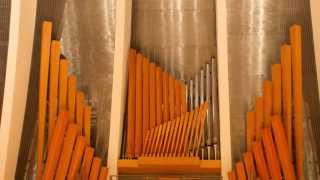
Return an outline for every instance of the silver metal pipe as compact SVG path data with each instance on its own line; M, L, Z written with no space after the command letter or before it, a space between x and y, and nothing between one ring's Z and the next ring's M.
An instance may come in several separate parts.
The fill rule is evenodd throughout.
M219 157L219 118L218 101L217 78L217 62L215 58L212 58L212 71L211 75L212 81L211 79L212 85L212 108L212 122L213 132L212 132L214 148L214 159L218 159Z
M194 86L193 88L194 84L192 79L190 80L189 81L189 89L188 93L189 97L189 111L191 112L194 108L194 102L193 93L194 91L193 90Z
M206 98L205 98L208 103L208 107L209 107L207 112L206 121L207 136L206 141L208 156L208 160L212 159L211 158L211 154L213 142L212 137L212 105L211 92L212 94L211 87L211 65L207 63L205 68L206 78Z
M205 93L204 75L204 71L202 68L200 71L200 104L203 104L204 103ZM205 126L204 128L202 141L201 144L201 158L204 159L205 155L205 145L206 135L206 131L207 127Z
M199 106L199 77L198 73L195 77L195 81L194 92L195 93L194 96L194 105L195 107Z

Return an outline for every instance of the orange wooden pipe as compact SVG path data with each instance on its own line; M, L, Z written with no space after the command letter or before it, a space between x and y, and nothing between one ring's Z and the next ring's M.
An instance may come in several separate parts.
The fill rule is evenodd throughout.
M89 178L90 170L94 154L94 149L91 147L86 147L85 150L83 158L82 163L80 170L80 175L82 180L87 180Z
M247 150L250 150L254 141L255 141L256 123L256 119L255 121L256 117L255 112L248 112L247 115L247 122L246 126L247 130L246 130L247 146Z
M304 167L303 163L304 159L303 126L303 105L302 82L302 39L301 34L302 30L301 26L297 25L290 26L290 39L292 51L292 72L293 72L292 76L293 84L293 99L294 107L293 111L294 115L294 130L295 152L295 156L297 176L298 180L304 180L303 166Z
M76 77L71 75L68 78L68 101L67 103L69 114L70 123L75 123L75 115L76 93L76 87L77 89L76 81Z
M91 142L90 143L91 137L91 113L92 109L91 106L86 106L88 105L84 106L84 123L83 121L84 127L84 135L86 139L86 144L90 146Z
M143 121L142 102L142 61L143 57L141 54L137 54L136 65L136 115L135 134L135 156L137 157L141 155L142 147L143 129L142 125Z
M101 168L99 176L99 180L106 180L108 176L108 168L104 166L102 167Z
M288 45L283 45L281 48L281 56L282 76L282 87L283 107L283 111L284 123L288 142L290 154L291 157L292 155L292 79L291 58L291 47Z
M255 111L256 119L255 117L256 127L256 140L260 140L262 135L263 121L264 117L263 116L263 97L257 97L256 100L256 107Z
M143 138L145 138L147 132L150 127L149 126L150 115L149 108L150 104L149 97L149 67L150 67L148 59L144 57L142 61L143 80L142 82L143 86L142 90L143 106L142 112L143 110L143 122L142 126L143 132Z
M163 94L163 118L164 122L170 121L169 120L169 96L168 92L169 84L169 76L167 72L163 72L163 84L162 82L163 92L162 90Z
M162 94L162 73L163 75L161 68L157 67L156 70L156 101L156 119L157 125L159 125L163 122L162 111Z
M91 169L90 171L89 180L97 180L99 175L101 163L101 158L95 157L94 156L92 163Z
M127 136L127 157L131 158L134 157L135 153L135 131L136 107L135 109L136 103L136 85L135 87L136 81L136 51L135 49L131 49L129 50L128 65L128 82L128 115Z
M69 124L66 135L63 142L63 146L61 156L59 160L58 166L55 178L57 180L64 180L67 175L67 173L71 159L73 148L75 143L76 137L79 133L79 129L78 125L74 124Z
M68 112L64 111L62 111L59 115L55 129L48 149L48 155L44 172L42 178L46 180L49 180L54 178L55 172L58 164L58 160L60 156L63 144L63 140L64 134L68 124L69 119L68 118Z
M237 180L236 173L235 171L231 171L229 172L228 173L228 179L231 180Z
M255 163L256 161L256 166L259 177L263 180L268 180L269 178L269 174L265 158L264 159L263 148L261 142L262 141L255 141L252 146L252 150L254 155Z
M276 115L272 117L272 128L276 144L279 155L280 162L282 167L285 179L292 179L292 180L296 179L296 178L293 165L290 158L289 149L286 137L284 128L282 122L281 118L278 116Z
M273 115L282 115L282 94L281 90L282 84L281 79L282 81L281 73L282 75L281 65L279 64L276 64L272 65L272 80L273 86L272 84L273 92L273 107Z
M152 128L156 126L156 91L155 82L156 78L155 71L155 64L151 63L150 62L149 72L149 76L150 84L149 82L150 89L149 93L150 97L150 102L149 106L150 110L150 123L149 121L150 128Z
M86 144L86 140L84 136L78 136L76 142L76 143L72 156L71 163L70 165L68 174L67 179L69 180L73 180L75 179L80 167L84 151Z
M238 176L238 180L246 180L247 178L245 170L244 164L243 162L240 162L236 163L236 172Z
M58 41L53 40L51 44L50 64L50 68L49 73L50 73L49 80L49 101L48 106L49 104L48 127L48 131L49 143L52 136L55 125L55 122L57 118L58 97L58 85L59 71L60 51L60 42Z
M83 132L83 115L84 99L84 93L80 91L78 91L76 95L76 122L80 129L80 133L82 136Z
M270 81L264 81L263 86L263 105L264 121L263 123L264 127L271 127L271 120L272 110L273 101L272 91L273 93L272 86L272 82Z
M249 151L249 152L244 153L243 156L245 168L247 173L247 177L249 180L254 179L256 179L256 171L255 167L254 160L252 152Z
M279 160L276 149L273 139L271 130L270 128L267 128L263 129L263 136L262 136L264 148L265 150L266 159L268 164L270 174L272 179L275 180L281 180L281 172Z
M66 110L67 110L67 97L68 79L68 75L69 61L65 59L61 59L60 61L59 74L59 112Z
M49 70L49 63L50 51L50 47L52 32L52 22L46 21L45 20L42 24L41 36L41 40L40 63L40 72L39 87L38 118L38 124L37 147L37 180L39 180L42 178L43 160L43 155L45 140L45 123L46 119L47 97L48 78Z

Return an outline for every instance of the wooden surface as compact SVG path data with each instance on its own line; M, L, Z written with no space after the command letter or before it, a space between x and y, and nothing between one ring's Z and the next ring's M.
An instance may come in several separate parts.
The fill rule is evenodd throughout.
M152 173L176 173L174 174L180 173L189 174L193 173L206 174L219 173L221 169L220 161L216 160L198 160L200 159L195 157L193 158L160 158L142 157L137 160L118 160L118 169L119 173L141 174Z

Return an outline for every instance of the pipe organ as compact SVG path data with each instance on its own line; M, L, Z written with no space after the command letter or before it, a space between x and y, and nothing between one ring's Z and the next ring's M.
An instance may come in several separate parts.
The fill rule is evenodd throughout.
M241 179L255 179L259 177L261 179L297 179L301 180L304 179L304 172L303 168L304 158L303 131L303 107L302 84L302 64L303 60L301 55L302 41L301 33L302 29L300 25L292 25L290 28L290 42L281 46L280 50L281 54L281 60L279 64L274 64L271 66L272 80L266 80L263 84L263 93L262 97L257 97L255 101L255 110L247 112L246 129L246 142L247 151L243 155L243 160L235 164L235 169L228 174L230 180Z

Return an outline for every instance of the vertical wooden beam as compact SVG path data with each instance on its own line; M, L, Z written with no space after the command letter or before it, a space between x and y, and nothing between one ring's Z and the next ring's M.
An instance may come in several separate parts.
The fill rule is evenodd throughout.
M263 109L264 117L264 121L263 123L264 127L271 127L271 123L272 107L273 102L272 101L273 98L272 93L272 82L267 80L263 82L263 105L264 111Z
M236 173L234 170L229 172L228 173L228 179L231 180L237 180Z
M135 147L135 120L136 116L135 112L136 108L135 109L136 103L136 85L135 87L136 81L136 51L135 49L131 49L129 50L128 61L128 114L127 135L127 148L126 153L127 151L127 157L130 158L134 157Z
M25 0L16 0L14 1L10 1L10 16L9 37L7 58L8 60L6 65L5 80L3 96L3 103L1 115L0 132L0 140L1 144L0 153L0 179L15 179L16 167L19 153L19 149L23 125L25 118L25 110L27 98L28 86L30 78L29 77L31 66L35 27L37 7L37 0L23 1Z
M279 157L280 163L283 170L284 178L287 179L296 179L296 178L293 165L291 160L290 158L289 149L286 137L284 128L280 116L275 115L275 116L272 117L272 127L273 133L275 140Z
M292 78L291 57L291 47L288 45L283 45L281 48L281 57L282 77L282 90L283 104L282 102L283 107L283 111L284 123L288 142L290 154L291 157L292 155Z
M181 114L185 114L187 112L187 108L186 95L186 86L183 82L179 82L182 84L180 84L181 90L180 88L181 92L180 94L181 96Z
M231 171L232 165L231 141L230 126L230 105L229 82L229 73L228 62L229 64L228 56L229 58L228 49L228 41L227 18L227 7L226 2L228 1L222 0L216 1L216 25L217 29L216 34L218 44L217 45L217 65L218 79L219 117L221 120L219 124L220 126L219 130L220 134L220 142L224 142L220 144L221 160L221 165L222 169L221 172L222 178L228 178L228 172Z
M117 162L120 156L121 148L122 134L123 122L125 111L126 98L127 86L127 63L128 53L130 45L131 27L132 4L132 0L120 0L115 3L117 11L116 10L115 39L115 50L114 55L113 66L113 71L112 96L110 118L113 121L110 121L110 130L108 156L108 164L109 170L111 175L117 175Z
M58 97L58 87L59 71L60 51L60 42L55 40L54 39L51 43L50 63L49 78L49 97L48 108L49 106L48 115L48 142L50 142L50 138L52 137L53 130L55 126L55 122L57 118Z
M50 47L52 32L52 23L50 22L45 21L42 25L41 39L40 60L40 70L39 91L39 99L38 120L38 134L37 155L37 180L41 179L42 175L43 152L44 148L45 140L45 123L46 119L47 99L48 83L49 67Z
M292 73L293 85L293 99L294 107L293 111L294 115L294 131L295 147L296 151L295 155L297 176L298 180L304 180L303 165L304 158L303 127L303 108L302 77L302 47L301 26L297 25L293 25L290 29L290 39L292 50L292 69L293 75Z
M273 64L272 67L272 80L273 86L272 84L273 94L272 92L273 96L273 115L282 115L282 95L281 88L282 84L281 79L282 81L281 74L281 65L279 64Z

